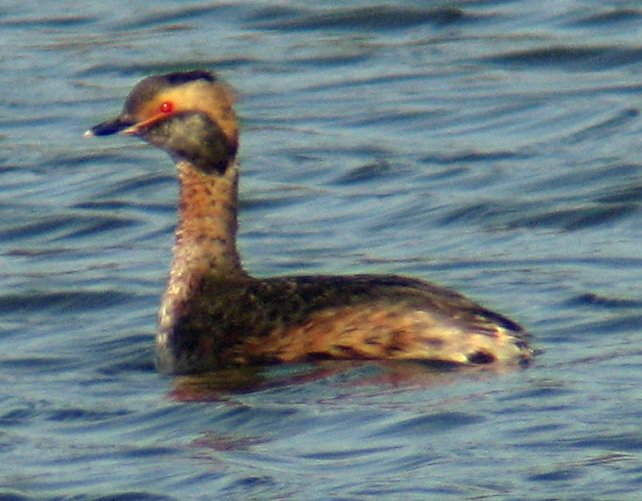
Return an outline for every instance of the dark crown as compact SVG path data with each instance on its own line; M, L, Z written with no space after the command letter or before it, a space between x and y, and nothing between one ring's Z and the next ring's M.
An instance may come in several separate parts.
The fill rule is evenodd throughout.
M205 80L212 83L217 80L216 76L212 73L207 71L201 70L193 70L195 71L181 72L176 72L167 74L163 76L166 81L171 85L180 85L191 81L198 80Z

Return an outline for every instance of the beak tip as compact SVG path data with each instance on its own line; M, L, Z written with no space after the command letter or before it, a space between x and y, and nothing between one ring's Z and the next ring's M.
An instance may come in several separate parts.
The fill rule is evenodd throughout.
M130 129L135 125L134 121L128 117L123 115L101 123L91 128L84 133L84 137L94 137L111 135L121 133L121 134Z

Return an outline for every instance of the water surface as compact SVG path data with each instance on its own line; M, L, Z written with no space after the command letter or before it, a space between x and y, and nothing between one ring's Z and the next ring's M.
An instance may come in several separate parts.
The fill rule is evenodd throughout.
M0 495L12 499L635 499L641 483L642 239L639 222L642 197L640 96L642 67L642 11L636 2L437 2L245 2L6 2L0 9L0 83L4 90L0 113ZM171 160L161 152L128 138L83 140L82 131L118 111L129 88L147 74L197 67L215 70L238 90L243 131L240 246L247 268L254 274L394 272L425 278L459 290L525 324L541 353L531 368L516 371L440 370L415 364L324 364L219 373L207 378L171 378L156 374L151 361L156 310L168 268L175 217L176 183Z

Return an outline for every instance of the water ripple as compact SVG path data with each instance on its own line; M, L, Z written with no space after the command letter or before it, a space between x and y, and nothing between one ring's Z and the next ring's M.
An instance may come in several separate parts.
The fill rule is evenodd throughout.
M293 18L287 18L260 22L255 22L253 26L257 29L269 29L283 31L334 29L364 30L368 29L387 30L396 30L424 24L430 24L438 26L445 26L471 20L476 17L458 8L433 8L425 9L409 7L381 5L374 7L361 7L331 10L325 13L311 13L299 14Z
M45 310L50 310L61 313L83 310L103 309L120 305L133 301L136 296L120 290L90 291L70 290L68 291L32 292L25 294L0 295L0 312L7 313L41 313Z
M570 71L581 71L585 70L598 71L607 71L612 68L640 63L642 59L642 49L617 46L552 46L547 47L514 51L486 58L486 61L496 64L527 68L540 67L554 67L558 69Z
M409 437L414 435L419 436L423 436L438 433L483 422L483 418L481 416L469 414L448 412L449 413L438 413L426 416L415 417L410 419L398 422L377 433L378 436L392 437L397 436Z
M582 26L591 27L595 25L603 25L606 27L621 27L622 24L631 24L637 26L637 25L642 17L642 10L633 8L611 8L604 12L584 16L580 19L572 23L573 26Z

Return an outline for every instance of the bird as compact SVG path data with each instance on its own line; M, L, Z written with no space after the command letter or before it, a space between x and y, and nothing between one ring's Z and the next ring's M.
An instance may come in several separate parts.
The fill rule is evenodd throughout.
M454 291L417 278L389 274L317 275L254 277L243 268L237 248L237 225L239 127L235 110L236 92L213 72L200 69L149 76L138 82L127 96L122 113L87 130L86 136L124 135L137 137L167 152L175 160L179 190L172 264L159 310L155 341L155 362L159 372L178 375L210 372L234 367L333 360L408 360L451 366L495 364L525 365L534 357L525 329L513 320L492 311Z

